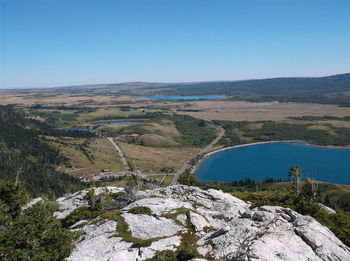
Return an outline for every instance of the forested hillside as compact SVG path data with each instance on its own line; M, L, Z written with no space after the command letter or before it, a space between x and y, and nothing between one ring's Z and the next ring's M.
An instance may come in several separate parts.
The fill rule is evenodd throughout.
M147 92L147 95L207 95L218 94L232 96L234 100L261 101L273 101L277 100L281 102L305 102L331 104L337 104L343 106L350 106L350 97L348 93L350 90L350 74L345 74L335 75L324 77L292 78L278 78L235 81L228 81L175 84L170 84L161 88L155 87L153 93Z
M42 194L53 195L57 196L73 190L79 188L78 181L64 173L60 173L55 170L55 166L64 160L59 155L58 151L41 142L39 138L40 134L49 131L50 127L45 124L38 121L26 118L23 112L17 110L11 106L0 106L0 179L15 181L18 175L18 182L23 182L24 186L34 197Z

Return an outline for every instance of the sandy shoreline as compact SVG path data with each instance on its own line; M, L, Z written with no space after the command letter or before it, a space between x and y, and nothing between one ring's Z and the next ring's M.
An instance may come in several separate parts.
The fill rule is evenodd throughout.
M227 147L212 151L203 155L202 159L198 161L196 165L192 168L191 173L194 173L195 171L203 160L209 156L215 153L227 150L238 148L251 146L263 144L278 143L289 143L293 142L304 143L309 146L312 146L321 148L340 149L350 149L350 146L342 146L326 145L328 146L317 145L311 144L305 141L299 140L283 140L279 141L272 141L258 142L243 144Z

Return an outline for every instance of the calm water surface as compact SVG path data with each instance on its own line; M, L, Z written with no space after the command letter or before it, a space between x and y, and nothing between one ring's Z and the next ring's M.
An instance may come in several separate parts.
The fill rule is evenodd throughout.
M274 143L254 145L226 150L212 154L205 159L199 166L196 171L197 179L204 181L229 181L240 180L248 178L258 180L269 178L287 179L289 168L293 165L299 165L306 177L312 175L317 180L333 183L350 185L350 149L316 147L303 142L279 142Z
M223 96L142 96L142 98L150 99L167 100L207 100L218 99L222 99L225 97Z

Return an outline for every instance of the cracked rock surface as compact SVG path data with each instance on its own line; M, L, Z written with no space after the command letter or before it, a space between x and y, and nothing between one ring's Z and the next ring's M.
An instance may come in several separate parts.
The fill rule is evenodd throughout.
M169 187L137 192L139 199L120 210L120 215L128 227L128 231L134 239L145 240L151 240L147 246L138 246L119 235L117 229L118 220L109 220L99 217L93 220L78 221L71 229L75 231L80 230L81 234L71 255L67 260L74 261L106 260L113 261L138 261L150 259L159 251L167 250L174 251L179 247L183 239L183 235L190 229L195 234L197 250L203 257L194 260L225 260L300 261L343 261L350 260L350 249L346 246L327 228L323 226L311 217L301 215L291 209L273 206L264 206L250 210L249 205L241 200L221 191L210 189L205 191L195 187L178 185ZM88 202L83 198L87 191L82 191L57 199L61 209L55 213L56 217L63 218L80 206L88 206ZM153 211L151 215L129 213L129 209L134 207L147 207ZM124 189L109 187L108 190L116 193ZM101 193L100 189L95 189L95 193Z

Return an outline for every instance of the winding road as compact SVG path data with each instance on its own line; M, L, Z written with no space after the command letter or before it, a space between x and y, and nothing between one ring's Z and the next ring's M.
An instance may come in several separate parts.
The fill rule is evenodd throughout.
M209 144L204 148L197 153L193 158L196 158L198 155L203 154L207 152L212 149L213 146L223 137L225 133L225 129L222 126L218 125L214 125L217 126L219 129L219 133L217 137ZM175 185L180 175L185 172L185 170L190 166L189 162L192 160L189 160L176 172L174 177L170 185L170 186Z
M193 158L195 158L200 155L205 153L212 149L215 144L223 137L225 133L225 129L222 126L218 125L214 125L219 129L219 133L215 139L204 148L199 151ZM126 169L130 170L130 167L126 159L124 154L121 149L114 141L112 137L107 137L107 138L111 143L112 144L119 155L122 162L122 163ZM176 173L169 173L166 175L174 175L174 177L170 185L175 185L180 175L185 172L188 167L191 166L189 163L191 160L190 158ZM164 175L166 174L149 174L146 176L159 176ZM143 173L142 176L144 176Z

